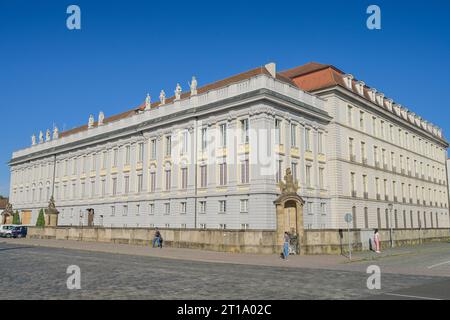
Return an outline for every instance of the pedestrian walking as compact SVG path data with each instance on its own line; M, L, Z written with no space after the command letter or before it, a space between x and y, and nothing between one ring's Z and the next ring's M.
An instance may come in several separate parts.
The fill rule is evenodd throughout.
M156 228L155 231L154 237L152 243L153 248L155 248L155 246L156 244L159 248L161 245L161 238L162 240L161 234L158 228Z
M289 254L289 249L290 237L288 232L285 232L284 235L284 243L283 252L284 258L287 262Z
M376 253L380 253L380 238L378 230L379 229L375 229L374 234L375 251Z

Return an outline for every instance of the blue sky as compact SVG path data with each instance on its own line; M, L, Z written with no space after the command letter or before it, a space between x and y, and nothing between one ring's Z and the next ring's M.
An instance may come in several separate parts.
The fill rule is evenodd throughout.
M87 122L90 113L97 115L101 109L108 116L127 110L141 103L148 91L156 99L161 89L171 94L178 81L185 90L192 75L196 75L200 85L213 81L274 61L280 71L312 61L332 64L362 80L428 120L443 128L446 135L450 137L450 76L450 1L369 1L357 0L335 1L195 1L60 1L42 1L0 0L0 101L2 138L0 142L0 194L7 195L9 191L9 170L7 163L13 151L28 146L32 134L52 127L54 122L61 129L69 129ZM368 30L366 26L366 9L372 3L381 7L382 30ZM81 30L70 31L66 27L66 8L74 3L81 8Z

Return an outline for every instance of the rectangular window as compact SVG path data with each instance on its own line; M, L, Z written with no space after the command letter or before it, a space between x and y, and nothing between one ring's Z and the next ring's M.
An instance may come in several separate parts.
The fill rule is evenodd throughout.
M282 160L278 160L277 163L276 179L276 183L280 182L282 178Z
M307 128L305 128L305 149L306 151L310 151L312 150L311 147L311 129Z
M242 199L244 200L240 200L240 212L243 213L248 213L248 199Z
M165 190L168 191L171 189L171 171L170 169L166 169L165 172Z
M224 200L220 200L219 203L219 213L226 213L226 201Z
M124 194L128 194L130 190L130 178L129 176L125 176L124 179Z
M353 126L353 119L352 115L353 111L351 106L348 106L347 111L347 122L349 126Z
M154 215L155 211L155 205L152 203L150 203L149 206L149 213L150 215Z
M221 186L225 186L227 183L227 166L226 162L219 164L219 183Z
M241 141L243 144L247 144L249 141L249 120L247 119L243 119L240 121L241 127Z
M246 159L242 161L241 162L241 183L244 184L248 184L249 182L249 161L250 160Z
M187 154L188 150L188 145L189 139L187 130L182 133L181 150L181 154L183 155Z
M166 157L171 156L172 147L171 144L171 136L166 136L165 139L165 155L168 156Z
M221 147L225 148L227 145L227 124L221 124L220 127L220 139Z
M144 159L144 143L139 143L138 146L138 163L143 163Z
M137 177L137 189L138 193L142 192L143 190L143 175L141 174L140 173Z
M275 119L275 144L282 144L281 141L281 120L277 119Z
M111 216L115 216L116 207L115 206L111 206Z
M131 146L126 146L125 151L125 165L130 165L131 150Z
M107 168L107 151L103 151L102 156L102 168L103 170Z
M106 193L106 180L102 180L102 197L105 197Z
M201 151L205 151L207 148L207 128L201 128Z
M200 212L201 214L205 214L206 212L206 201L200 201L199 204L200 208Z
M157 145L157 141L155 138L151 140L151 159L154 160L156 159Z
M180 207L181 205L181 214L186 214L187 212L187 202L181 202Z
M155 192L156 186L156 172L151 172L150 175L150 192Z
M297 145L297 135L296 137L297 131L297 126L295 124L291 124L291 147L296 147Z
M117 167L118 165L118 151L119 151L117 148L113 150L113 167Z
M319 187L320 189L324 189L324 168L319 168Z
M360 130L363 131L364 131L364 112L362 111L360 111Z
M181 189L185 190L186 188L187 190L188 177L188 173L187 168L181 168Z
M125 205L123 207L123 216L127 216L128 214L128 207L129 206Z
M164 213L167 215L171 214L170 213L170 203L165 203L164 206L165 210L164 208Z
M306 182L306 186L310 188L311 186L311 165L306 165L306 170L305 174Z
M91 198L95 198L95 191L96 193L95 186L95 181L91 181Z
M205 165L201 165L200 168L200 187L202 188L206 188L207 186L207 166Z
M112 181L112 195L115 196L117 195L117 178L113 178Z
M91 162L91 171L96 171L96 153L94 153L93 155L92 153ZM67 166L67 161L66 164Z
M291 165L292 174L294 182L295 181L297 181L297 164L296 162L292 162Z
M318 132L318 153L320 154L324 154L323 143L323 134L322 132Z

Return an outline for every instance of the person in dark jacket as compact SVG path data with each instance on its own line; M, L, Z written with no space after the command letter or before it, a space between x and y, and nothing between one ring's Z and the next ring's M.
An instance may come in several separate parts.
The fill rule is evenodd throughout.
M159 247L163 248L162 247L162 239L161 234L158 228L156 228L155 231L155 233L152 243L153 248L155 248L155 244Z

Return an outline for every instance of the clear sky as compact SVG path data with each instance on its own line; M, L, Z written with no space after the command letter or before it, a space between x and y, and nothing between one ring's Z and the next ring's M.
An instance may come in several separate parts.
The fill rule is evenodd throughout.
M344 71L352 74L443 129L450 138L450 2L445 0L409 1L366 1L362 0L328 1L233 1L144 1L124 0L108 1L48 1L0 0L0 111L2 136L0 142L0 194L7 195L9 191L9 169L7 164L13 151L30 145L32 134L52 127L54 123L61 129L68 129L87 123L91 113L97 116L100 110L108 116L133 108L143 102L148 91L156 100L162 88L171 96L178 81L187 90L187 83L194 74L201 85L274 61L279 71L312 61L334 65ZM75 4L81 8L81 30L68 30L66 26L67 6ZM381 30L368 30L366 9L371 3L381 7Z

